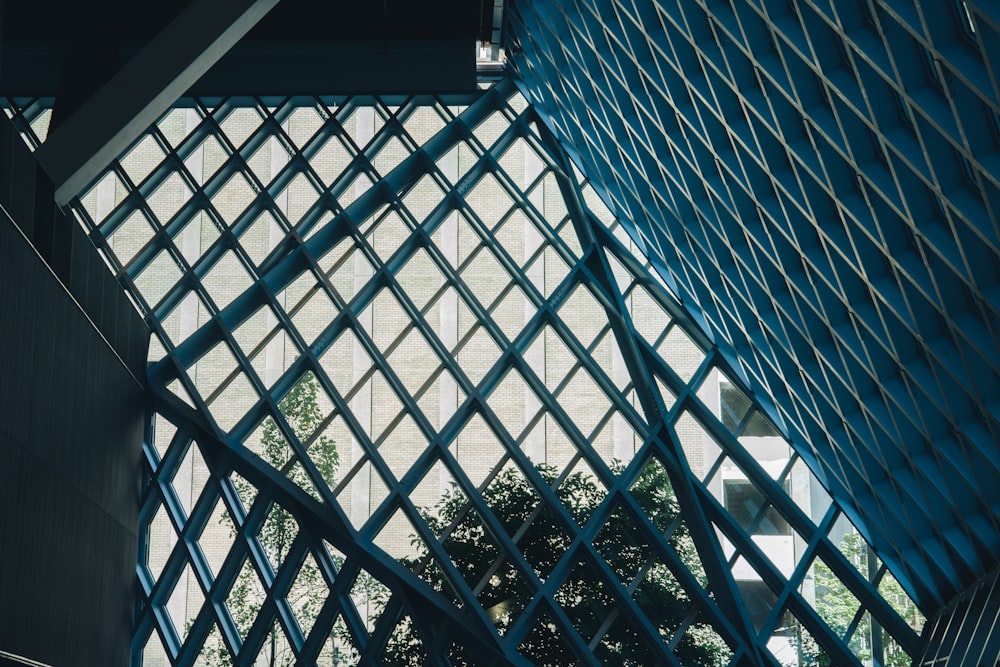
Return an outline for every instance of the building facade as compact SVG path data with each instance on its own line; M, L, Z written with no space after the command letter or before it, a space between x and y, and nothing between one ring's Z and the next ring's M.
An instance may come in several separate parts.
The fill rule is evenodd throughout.
M187 368L163 389L210 416L215 439L269 465L314 500L332 507L379 552L408 564L427 556L429 538L449 552L448 534L427 533L443 497L465 492L479 512L490 512L490 486L528 478L524 465L549 472L554 492L568 479L589 483L606 506L624 480L676 465L661 481L698 485L694 502L727 514L714 546L721 570L709 574L694 540L668 565L712 590L715 576L724 576L756 634L751 640L769 664L807 664L830 649L870 664L875 635L880 663L912 652L923 619L904 595L888 603L878 595L892 577L878 562L860 573L857 550L843 549L844 537L857 533L668 291L589 185L560 154L525 101L506 79L468 108L420 98L398 107L376 99L288 100L272 108L235 98L211 108L196 100L171 112L80 200L79 216L94 230L158 334L149 354L153 368L186 359ZM332 544L286 565L302 519L288 517L278 496L258 498L259 483L234 472L221 480L205 442L159 413L146 450L151 479L144 500L147 548L140 566L146 601L136 647L145 664L229 664L229 652L262 664L302 659L349 665L363 656L388 661L393 645L411 632L404 617L382 647L369 648L393 592L361 566L339 617L315 626L348 556ZM247 295L290 238L305 244L348 215L351 225L341 241L324 243L306 272L270 289L263 303L234 316L231 332L202 352L185 351ZM688 619L641 640L648 659L688 636L715 637L714 665L746 652L720 608L714 621L697 615L700 601L678 584L673 594L692 606ZM433 169L355 222L355 201L406 168L406 160L436 150ZM650 356L653 405L646 405L621 345L640 343ZM493 623L536 634L543 618L511 614ZM875 598L840 610L831 601L858 586ZM618 648L629 631L606 626L589 641ZM433 140L455 126L472 131L446 149L433 146ZM692 515L651 541L688 537ZM289 607L295 621L268 607L269 592ZM282 567L298 571L285 591L275 587ZM609 316L608 301L617 294L624 329ZM658 408L667 431L655 436L648 418ZM587 261L600 252L606 258L603 277ZM444 579L477 590L496 582ZM516 649L544 662L529 640ZM559 630L585 635L583 619ZM586 532L588 523L576 516L569 530ZM620 580L626 590L643 585L641 577ZM620 649L605 648L604 660L621 660ZM584 649L569 644L563 660ZM526 578L514 567L504 578ZM817 592L817 571L828 577Z
M973 665L992 659L997 528L995 427L996 347L994 173L998 113L991 58L999 30L991 9L964 0L927 7L905 2L541 2L510 2L504 38L508 70L465 94L184 97L71 203L74 214L153 333L147 377L152 408L144 446L134 665L425 664ZM45 139L46 102L18 98L6 110L31 145Z

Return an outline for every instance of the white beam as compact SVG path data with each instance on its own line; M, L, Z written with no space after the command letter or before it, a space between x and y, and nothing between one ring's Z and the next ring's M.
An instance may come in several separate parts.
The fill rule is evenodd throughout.
M56 204L62 206L89 184L151 125L261 19L280 0L195 0L113 77L48 137L35 155L54 183Z

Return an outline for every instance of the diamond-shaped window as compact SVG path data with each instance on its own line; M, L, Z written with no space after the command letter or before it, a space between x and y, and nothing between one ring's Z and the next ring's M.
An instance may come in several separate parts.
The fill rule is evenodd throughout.
M631 239L576 166L538 137L567 129L510 120L528 107L507 79L467 107L446 108L433 96L386 100L369 97L317 98L203 100L169 114L82 197L80 219L108 239L113 267L125 266L157 338L151 350L154 403L176 411L177 428L158 423L147 457L141 524L150 549L142 564L138 627L175 626L135 640L150 656L178 651L173 632L191 638L182 655L240 662L323 662L413 659L459 663L522 657L551 665L584 662L723 662L731 655L795 649L793 610L804 600L816 609L799 636L852 649L884 623L889 606L859 604L878 592L899 601L897 612L909 621L914 612L881 562L873 559L848 525L817 535L838 510L766 415L790 417L785 407L763 409L741 380L760 365L731 358L694 327L709 313L686 313ZM743 637L713 602L732 581L760 637ZM851 592L853 626L820 605L840 584ZM661 236L635 236L644 248L671 242L666 229ZM702 566L698 554L722 555L717 567ZM721 566L732 569L727 582L708 581ZM460 616L488 624L455 630ZM208 413L187 424L188 408Z

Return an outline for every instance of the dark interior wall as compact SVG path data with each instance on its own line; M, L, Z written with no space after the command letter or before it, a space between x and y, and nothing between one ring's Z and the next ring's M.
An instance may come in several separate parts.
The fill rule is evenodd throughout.
M144 379L149 330L129 300L81 227L72 216L64 214L54 203L54 188L11 123L0 119L0 205L86 314L136 378Z
M476 89L475 39L490 40L493 20L493 0L378 0L283 0L188 92L193 95L286 95L475 93ZM83 3L72 0L42 0L34 2L0 2L0 90L4 95L58 97L54 119L62 116L61 105L74 110L189 4L191 0L164 0L138 5L131 0L99 0Z
M41 232L40 239L63 235L46 250L79 297L75 299L8 214L12 208L33 218L39 214L32 205L14 202L32 189L0 183L0 301L0 649L54 666L127 665L134 597L141 445L145 416L142 363L149 334L92 247L72 236L76 223L65 220ZM0 158L9 168L13 149L8 143ZM110 281L91 271L96 265Z

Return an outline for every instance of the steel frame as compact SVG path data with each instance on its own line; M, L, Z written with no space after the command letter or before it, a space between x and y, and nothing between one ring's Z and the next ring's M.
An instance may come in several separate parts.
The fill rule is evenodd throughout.
M133 658L138 665L149 642L159 642L172 665L194 665L213 631L241 664L252 662L277 622L299 660L316 660L337 618L342 618L363 664L378 664L384 645L404 615L412 620L433 664L447 664L452 642L472 648L485 664L530 664L518 649L544 612L583 664L598 664L592 650L617 617L624 618L664 664L679 664L671 649L696 616L711 625L732 650L731 664L779 665L765 645L788 609L838 664L859 664L800 591L817 554L836 574L874 617L910 655L919 652L919 638L875 588L885 566L870 581L845 559L829 535L840 512L833 504L818 525L753 458L696 393L715 368L739 385L739 375L651 272L648 259L626 247L616 221L599 218L589 211L572 164L533 108L514 102L515 84L506 77L446 122L436 135L419 147L405 133L406 117L424 104L447 116L441 99L413 97L394 112L377 106L386 117L385 130L363 146L346 137L341 121L373 99L340 100L334 111L313 98L269 106L249 100L262 114L261 123L240 146L220 132L225 115L249 102L241 99L196 106L203 120L175 148L156 127L151 132L166 158L137 184L119 163L112 168L127 192L104 219L94 219L85 202L76 209L124 286L144 309L165 353L148 370L158 420L167 420L177 429L169 444L148 437L142 519L147 541L155 518L164 512L177 539L158 574L143 553L138 569L140 589ZM443 466L534 596L507 632L499 636L477 597L482 588L465 582L410 496L437 462ZM676 431L678 419L692 414L720 449L739 466L768 499L752 524L774 506L808 546L788 580L689 466ZM658 562L666 565L691 601L687 622L666 639L631 599L631 590L597 551L592 542L617 507L628 513ZM572 546L543 581L483 499L483 492L504 466L514 464L572 540ZM324 427L337 415L344 420L365 456L331 489L308 455L312 439L302 443L278 404L307 371L333 405ZM579 527L524 451L524 437L547 414L573 442L577 452L555 482L555 486L582 460L608 494L586 524ZM628 491L645 466L655 460L667 470L709 581L705 589ZM619 414L642 443L620 474L592 445L562 398L578 373L586 373L609 403L600 425ZM556 599L556 591L581 558L599 575L617 605L595 638L582 637ZM650 342L636 329L626 299L641 288L705 354L686 382L657 351L667 332ZM402 512L456 596L445 595L375 544L385 525ZM266 338L245 351L235 331L263 307L275 317L268 338L282 331L299 352L270 385L255 371L253 360L267 344ZM450 447L475 417L489 428L504 451L481 482L471 478ZM382 434L372 438L351 407L359 387L378 373L403 408ZM308 634L302 632L287 597L306 557L315 561L330 592ZM521 436L509 430L489 400L513 369L541 406ZM751 563L778 598L766 626L758 633L751 624L731 569L739 556ZM319 263L336 245L349 241L373 268L365 284L345 298ZM369 465L389 491L359 529L341 507L339 498L363 465ZM439 367L413 393L388 359L411 332L419 333L437 359ZM544 331L553 330L575 360L566 378L553 386L526 362L527 349ZM267 595L245 638L224 602L246 562L253 568ZM323 368L324 354L349 330L372 365L352 387L338 386ZM477 321L454 346L442 340L428 320L431 306L452 287ZM393 428L408 414L427 442L406 473L397 477L380 450ZM219 308L202 282L226 252L232 252L251 278L249 288ZM392 294L410 323L386 346L378 343L361 316L382 294ZM418 401L442 372L452 376L465 397L447 422L435 428ZM589 344L565 323L562 308L583 288L609 319ZM292 514L299 532L276 569L258 536L276 505ZM543 238L533 255L519 262L497 241L495 233L515 212L526 217ZM309 161L329 138L343 138L356 155L344 174L328 186L316 177ZM290 445L293 458L281 469L270 466L244 444L267 416ZM511 279L492 303L482 302L465 277L478 253L488 253ZM370 631L349 592L362 571L386 585L392 597ZM215 573L200 541L220 502L236 528L233 545ZM477 241L466 260L453 267L433 235L458 210ZM422 250L443 279L440 288L418 305L401 283L400 272ZM197 261L189 262L176 245L182 229L196 212L205 211L221 233ZM242 246L241 236L265 210L282 226L284 236L258 266ZM156 303L148 303L136 280L164 252L176 263L182 276ZM116 258L110 238L138 211L158 226L134 258ZM242 213L227 224L212 199L236 174L245 174L257 194ZM159 221L147 201L172 174L184 177L193 195L170 219ZM474 189L489 178L515 202L498 223L485 221L467 201ZM338 310L312 342L300 335L292 316L320 291ZM168 613L169 599L188 570L206 600L185 629ZM256 178L248 165L256 149L273 138L297 151L268 183ZM230 429L220 427L213 402L242 376L256 395ZM289 220L276 200L299 173L318 187L316 202L299 221ZM191 451L203 458L210 476L188 512L173 483ZM457 359L481 328L499 347L497 358L476 382ZM191 369L221 344L236 364L207 396L200 391ZM522 140L543 163L535 179L521 187L502 167L503 153ZM187 172L186 161L210 135L228 152L224 164L203 184ZM192 292L208 311L205 323L176 342L164 323ZM326 118L300 150L282 128L301 104L328 110ZM392 213L411 230L390 257L382 257L366 234ZM493 313L516 288L534 311L511 340ZM613 337L631 378L623 390L594 357L597 343ZM539 289L525 271L548 251L566 266L559 286ZM427 176L440 188L440 200L422 220L409 214L406 196ZM410 155L384 175L371 165L391 136L406 138ZM553 178L567 215L552 221L528 194ZM454 184L439 164L443 156L462 144L476 160ZM308 270L316 285L294 306L276 298ZM479 141L476 127L498 112L506 122L492 146ZM375 183L343 208L339 202L360 173L372 174ZM294 483L286 473L293 463L301 464L317 495ZM255 486L255 501L242 498L233 480L234 472ZM736 547L727 559L719 535Z
M1000 23L990 3L968 0L915 4L906 0L835 2L587 0L571 3L512 1L507 15L508 61L523 92L635 238L657 271L796 448L928 616L996 566L1000 542L996 491L999 369L995 264L1000 256L997 170L992 166L1000 139L995 52Z

